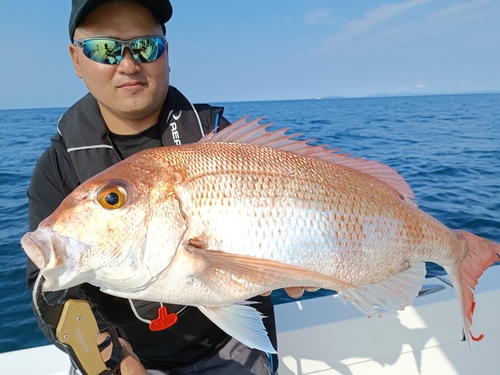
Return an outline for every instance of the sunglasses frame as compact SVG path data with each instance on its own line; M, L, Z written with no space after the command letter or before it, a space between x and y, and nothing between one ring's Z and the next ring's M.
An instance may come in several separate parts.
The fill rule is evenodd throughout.
M95 37L74 39L73 44L78 47L85 48L85 43L89 41L93 41L97 40L117 42L121 45L121 53L116 57L121 57L121 60L116 59L117 63L113 63L91 59L93 58L84 54L86 57L95 62L107 65L114 65L118 64L123 60L125 48L129 48L133 57L135 61L142 63L155 61L165 53L167 44L167 40L164 36L152 35L147 36L143 36L127 40L122 40L114 38L106 37ZM155 59L150 61L142 61L135 57L135 54L132 48L132 44L136 41L145 38L151 38L160 39L163 41L165 49L160 55L157 55Z

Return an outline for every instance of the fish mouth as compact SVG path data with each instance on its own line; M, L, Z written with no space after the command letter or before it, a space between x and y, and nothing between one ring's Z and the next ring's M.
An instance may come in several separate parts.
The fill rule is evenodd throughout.
M24 235L21 240L21 244L26 254L40 270L44 269L48 262L48 255L44 249L47 248L43 245L47 242L47 231L41 232L38 230L34 232L29 232Z
M45 277L45 281L43 285L43 291L51 291L68 288L80 284L83 275L78 272L78 266L80 255L91 247L90 245L69 237L54 232L50 229L39 228L35 231L26 233L21 240L21 245L28 256L40 270L40 273Z

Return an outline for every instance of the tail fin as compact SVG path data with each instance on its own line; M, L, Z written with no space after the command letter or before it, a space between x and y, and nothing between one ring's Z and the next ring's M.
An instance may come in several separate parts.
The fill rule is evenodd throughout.
M470 347L471 340L477 341L481 340L483 336L474 337L471 332L472 324L472 318L475 305L473 291L478 282L479 277L483 274L486 269L496 261L500 261L500 245L467 232L459 230L453 231L465 241L466 255L458 269L448 273L451 278L455 288L461 309L464 324L465 334Z

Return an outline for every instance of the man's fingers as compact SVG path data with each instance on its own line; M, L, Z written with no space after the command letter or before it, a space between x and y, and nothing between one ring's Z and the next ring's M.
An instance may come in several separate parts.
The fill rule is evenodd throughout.
M146 369L144 367L140 362L138 358L132 349L129 343L123 340L122 344L123 346L122 359L120 365L120 370L122 375L147 375Z
M286 293L291 297L293 298L297 298L301 297L304 293L304 291L311 292L315 292L322 288L316 287L287 287L289 288L285 288ZM266 297L272 294L270 290L269 292L263 293L262 292L261 296Z
M298 298L302 296L304 292L304 288L302 287L287 287L289 288L285 288L286 293L291 297L294 298Z
M315 292L319 290L320 289L322 288L316 287L304 287L304 290L308 292Z
M108 346L101 351L101 356L104 362L105 362L110 359L113 345L110 343ZM98 345L102 344L110 335L107 333L100 333L97 338L97 340L96 340Z
M120 363L120 370L122 375L148 375L144 367L137 356L134 352L129 342L121 338L118 338L122 346L122 357ZM112 350L113 345L109 344L101 353L103 360L106 361L110 358ZM110 335L106 333L101 333L97 339L97 343L100 344Z

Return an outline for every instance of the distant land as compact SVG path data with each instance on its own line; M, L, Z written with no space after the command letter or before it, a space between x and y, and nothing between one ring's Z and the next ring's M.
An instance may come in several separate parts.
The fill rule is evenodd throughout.
M324 99L337 99L360 98L366 98L389 97L396 97L419 96L423 96L446 95L456 95L479 94L500 94L500 90L482 90L484 91L466 92L456 92L452 93L448 92L423 93L409 92L403 92L394 94L384 93L379 93L371 95L363 96L340 96L336 95L320 97L320 96L313 98L317 100Z

